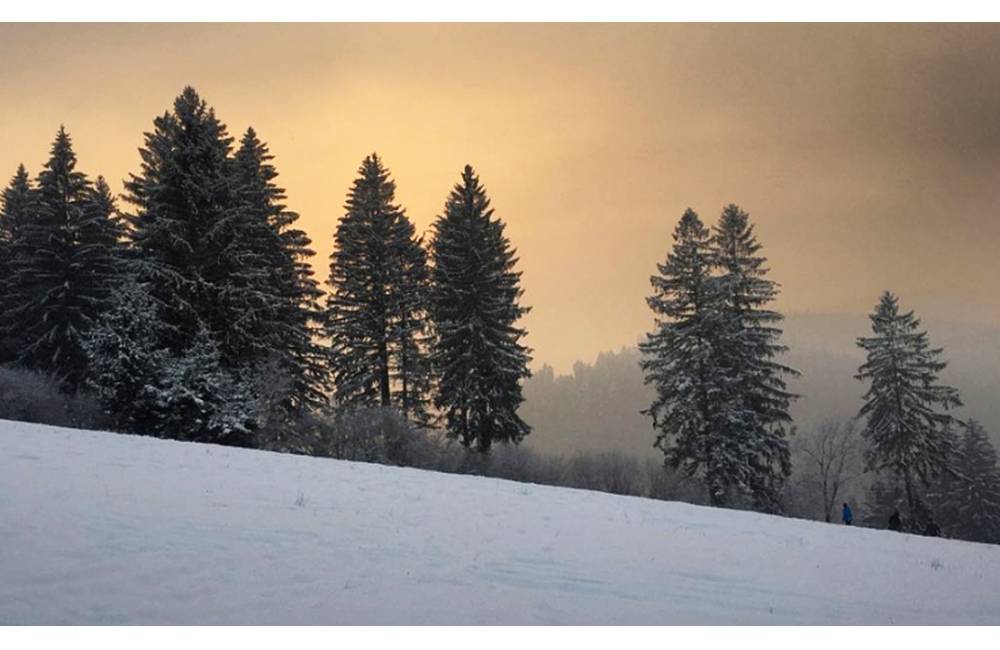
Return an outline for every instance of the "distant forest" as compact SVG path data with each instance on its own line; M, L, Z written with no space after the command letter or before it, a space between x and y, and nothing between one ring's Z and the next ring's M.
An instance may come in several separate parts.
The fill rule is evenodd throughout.
M637 348L633 346L603 353L592 361L577 361L569 373L558 373L545 364L525 382L525 402L521 412L534 431L524 442L530 448L544 453L566 454L578 451L625 451L639 457L662 459L662 453L653 447L655 436L650 419L640 413L652 401L653 389L644 383ZM854 340L871 330L865 315L821 314L788 314L783 322L783 341L790 349L784 360L802 374L789 382L790 390L803 396L791 408L798 431L813 429L828 419L852 419L858 414L865 385L853 378L864 357ZM950 362L942 376L961 391L965 404L960 417L976 417L992 435L993 442L1000 447L1000 328L926 320L934 344L943 348Z

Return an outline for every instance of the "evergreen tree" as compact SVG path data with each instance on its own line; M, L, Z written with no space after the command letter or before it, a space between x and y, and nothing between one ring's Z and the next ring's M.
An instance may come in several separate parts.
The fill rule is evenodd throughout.
M439 382L435 402L446 420L448 434L486 455L494 442L519 442L531 429L516 413L523 399L520 380L529 376L530 350L519 342L527 332L514 324L531 308L520 306L520 272L515 272L516 254L504 232L504 224L494 216L485 189L469 165L447 200L444 212L435 223L432 250L431 312L437 335L433 359Z
M655 328L639 346L643 357L640 366L644 370L646 383L653 383L657 397L646 413L650 415L658 432L656 446L664 451L667 463L675 468L682 468L689 476L700 476L706 485L713 505L723 505L729 478L740 474L739 469L727 465L728 456L718 452L725 448L725 441L719 438L715 400L720 379L714 357L718 333L718 291L712 275L713 267L710 233L693 210L687 209L673 232L674 245L664 264L657 264L659 274L649 278L655 293L646 301L656 317Z
M100 244L109 254L105 260L108 265L108 272L117 275L126 271L123 260L126 252L124 239L125 233L125 224L117 208L116 202L109 186L103 176L99 175L90 190L89 195L85 208L87 212L87 227L93 229L91 240ZM115 286L120 286L121 282L115 282Z
M161 321L156 349L165 351L164 372L179 390L199 394L215 386L219 393L214 398L198 397L207 404L224 404L220 397L227 391L254 409L234 413L231 425L207 424L206 415L184 429L185 436L245 445L253 438L246 431L275 417L294 417L324 402L325 378L321 351L313 339L319 292L309 267L309 238L293 227L298 215L284 208L285 192L274 183L277 175L267 148L249 128L235 153L225 126L195 90L188 86L174 102L173 110L154 120L154 130L146 134L141 173L132 175L126 185L126 200L136 208L130 216L133 269L137 283L147 288ZM181 421L161 410L165 420L157 424L161 431L181 428ZM219 379L205 384L193 374L200 368ZM251 413L260 420L255 425L249 418Z
M21 225L29 220L34 198L33 190L29 176L23 164L18 166L15 174L8 186L3 191L0 209L0 241L7 245L17 238Z
M431 400L433 379L430 356L430 347L432 338L430 320L428 313L430 276L422 238L416 237L414 225L406 219L403 229L396 279L397 289L392 306L394 327L391 338L395 343L390 371L394 385L398 387L394 395L393 406L416 425L429 426L431 417L428 412Z
M425 422L429 371L426 355L427 320L426 313L426 256L403 209L394 203L395 184L377 156L373 154L364 160L346 202L344 215L337 227L331 261L326 325L331 344L330 364L333 371L334 397L340 407L376 406L395 406L416 422Z
M866 469L891 471L904 486L908 510L907 519L917 526L924 515L925 505L919 493L921 485L925 488L945 470L956 445L951 428L955 418L938 410L962 405L956 389L939 384L938 374L947 364L939 360L942 350L929 348L926 331L919 331L920 322L911 311L900 315L897 297L887 291L882 296L871 319L874 336L858 338L857 343L867 354L867 360L859 369L856 379L871 381L858 417L867 418L863 435L871 445L866 457Z
M219 339L222 358L231 363L238 363L239 355L247 352L258 312L270 306L252 290L264 272L261 261L246 251L231 178L230 161L231 140L224 126L192 87L187 87L175 101L173 111L154 119L154 131L145 134L145 145L140 151L142 162L140 174L131 174L125 185L127 201L135 207L135 213L129 215L135 272L159 305L164 327L164 346L173 355L180 355L203 325ZM234 278L241 271L245 276Z
M712 237L713 256L719 275L715 280L719 294L719 312L720 326L715 354L722 378L715 398L720 410L718 417L718 436L723 445L712 452L723 456L722 463L732 468L744 466L729 476L742 495L749 498L754 508L772 511L780 511L780 495L784 481L790 475L791 465L786 426L792 421L788 411L795 396L786 390L785 376L797 376L796 371L779 363L776 359L788 349L779 343L781 315L767 307L778 294L776 282L766 279L767 268L747 213L731 203L724 208Z
M952 471L943 473L940 481L929 497L937 516L937 521L946 535L971 541L1000 544L1000 468L997 463L997 454L986 433L978 421L970 420L965 426L958 450L953 459Z
M159 347L162 338L161 323L156 304L145 288L132 280L125 280L113 293L109 309L101 315L86 341L85 347L89 358L88 384L93 390L118 431L146 434L156 431L158 424L156 418L159 383L168 359L166 351Z
M311 241L304 232L293 227L300 215L285 209L285 192L273 182L278 175L267 147L250 127L246 132L234 157L233 171L241 213L247 221L244 242L267 273L258 284L272 305L259 325L258 340L264 342L264 357L270 357L268 367L279 373L287 385L277 397L277 406L290 414L321 406L325 401L326 374L323 351L314 339L315 326L320 317L319 302L322 292L318 287L309 260L315 253L310 249Z
M20 331L6 331L3 326L4 315L14 306L11 283L13 274L18 265L14 259L15 251L14 243L20 235L23 226L31 217L35 196L28 173L22 163L18 168L8 187L3 190L0 212L0 363L7 363L15 360L18 352L23 346L18 342Z
M241 380L222 367L219 347L208 328L200 325L188 347L179 355L169 357L163 365L157 386L153 409L155 425L150 431L159 437L179 438L199 442L209 442L247 447L253 444L256 425L256 400L249 382Z
M107 308L110 292L117 279L118 266L117 247L118 231L106 185L95 191L82 172L76 171L76 158L68 133L61 127L52 148L50 158L38 179L32 210L11 244L13 265L7 295L8 304L3 316L4 331L18 335L23 345L17 360L27 367L49 373L68 390L75 391L83 382L87 360L83 342L96 317Z

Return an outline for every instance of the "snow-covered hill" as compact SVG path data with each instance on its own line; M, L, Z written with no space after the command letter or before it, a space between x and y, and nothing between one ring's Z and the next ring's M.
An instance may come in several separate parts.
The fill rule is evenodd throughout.
M1000 547L951 541L514 482L0 421L0 623L327 624L586 624L761 623L1000 624Z

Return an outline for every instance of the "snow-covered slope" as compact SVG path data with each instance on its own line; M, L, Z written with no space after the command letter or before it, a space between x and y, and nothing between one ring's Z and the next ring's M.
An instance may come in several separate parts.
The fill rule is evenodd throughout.
M514 482L0 421L0 623L462 624L883 623L1000 623L1000 547L935 539Z

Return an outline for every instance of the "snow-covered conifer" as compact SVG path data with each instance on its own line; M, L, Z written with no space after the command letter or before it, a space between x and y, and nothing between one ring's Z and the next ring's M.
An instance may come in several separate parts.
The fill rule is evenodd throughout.
M160 305L164 326L165 346L175 355L184 350L203 324L215 335L225 336L220 345L224 358L235 357L235 350L248 345L244 334L251 328L256 314L252 308L267 308L260 296L253 296L252 282L233 282L234 265L238 262L255 263L241 248L243 242L236 240L238 216L231 179L229 158L231 141L224 126L192 87L187 87L175 101L172 111L154 119L154 131L146 133L140 174L132 174L125 184L127 202L136 210L127 216L131 224L131 240L138 279ZM251 277L264 273L258 265L243 269Z
M655 385L658 394L648 412L658 430L657 446L663 449L668 463L702 479L713 506L747 504L760 510L780 511L780 493L791 466L785 427L791 420L787 410L794 396L786 390L784 376L797 374L776 360L785 349L778 341L782 331L775 326L783 317L767 307L777 294L776 284L766 278L767 269L747 214L734 205L726 206L711 233L692 209L685 212L673 233L673 248L651 281L655 294L646 300L656 317L655 328L640 345L647 382Z
M11 296L14 289L11 284L13 274L16 267L14 242L21 232L21 225L29 221L35 198L35 194L27 171L23 164L18 166L17 171L7 187L3 191L0 209L0 364L16 360L18 351L22 348L18 331L8 331L4 329L4 314L15 305ZM27 249L20 252L26 253Z
M83 173L76 170L76 158L69 135L61 127L51 150L51 155L39 177L29 218L18 226L18 233L11 243L13 268L8 282L7 305L3 315L4 331L16 334L21 343L17 361L25 366L51 374L67 390L75 391L80 386L86 373L87 356L83 348L84 340L96 317L105 311L118 274L118 227L106 185L94 188Z
M27 221L35 197L30 179L27 171L22 163L17 169L8 186L3 190L0 208L0 241L9 244L17 237L21 224Z
M859 369L856 379L870 382L859 416L867 419L863 435L871 444L865 460L867 468L874 471L887 470L893 473L905 487L908 520L921 519L925 506L919 492L922 485L924 489L946 469L955 450L955 438L952 430L955 420L946 410L961 405L958 390L939 383L938 374L947 364L939 359L943 350L930 348L926 331L920 331L920 322L912 311L900 314L897 297L887 290L881 297L874 313L870 315L874 336L858 338L857 343L867 354L867 360Z
M267 295L272 306L261 314L257 335L263 355L254 364L280 374L285 395L275 396L276 406L292 415L325 403L326 372L324 352L314 339L322 291L318 288L309 260L314 254L310 247L311 241L304 232L293 227L300 215L285 208L285 191L274 183L278 175L267 147L250 127L243 137L233 160L233 174L240 214L246 222L242 241L265 274L255 280L260 292Z
M155 421L152 433L164 437L241 446L253 445L257 418L256 408L257 402L251 384L222 367L219 347L207 327L200 326L190 344L178 355L171 355L164 363L157 383L154 401Z
M652 383L656 391L655 401L645 412L651 416L657 432L656 446L663 450L668 464L704 481L713 504L723 506L728 482L735 472L723 464L727 457L719 452L725 445L716 426L715 395L720 379L714 357L719 329L718 290L713 278L713 258L710 246L711 234L693 210L687 209L673 232L674 244L664 263L656 265L659 273L649 278L655 292L646 301L655 316L655 327L639 345L643 358L640 364L645 373L646 383Z
M106 413L111 417L116 430L144 434L154 433L158 425L156 418L159 386L167 359L166 351L160 347L162 338L162 326L156 305L146 289L131 279L126 279L113 293L109 309L97 319L97 323L87 338L85 346L89 358L87 383L94 392Z
M796 371L780 363L778 359L787 348L779 343L782 332L778 325L783 317L768 306L778 295L777 283L767 278L766 258L760 255L761 244L757 240L748 214L734 204L725 207L713 231L712 246L714 262L719 274L715 281L719 295L719 329L715 356L722 379L715 397L718 406L719 438L725 442L715 453L724 454L726 466L737 466L741 460L747 464L733 475L737 487L755 509L779 512L781 487L791 470L787 425L792 421L788 409L796 396L787 391L785 377L798 375Z
M364 159L346 202L345 214L337 226L331 258L326 328L331 344L330 365L333 372L334 398L339 407L374 406L395 406L414 422L425 422L430 379L426 345L428 330L426 311L426 255L404 210L395 203L395 183L377 155L373 154Z
M504 232L504 222L495 217L485 190L471 166L466 165L461 178L446 201L444 212L435 223L431 251L433 263L431 289L431 312L437 336L432 357L438 382L435 403L445 419L449 435L486 454L496 442L519 442L531 429L516 413L523 399L521 380L529 376L530 350L520 342L527 332L516 324L531 308L521 306L520 272L514 270L517 260L516 254Z
M953 456L950 471L944 472L938 484L929 496L936 519L945 534L950 537L986 543L1000 544L1000 471L996 451L982 426L976 420L970 420L964 427L957 453Z

